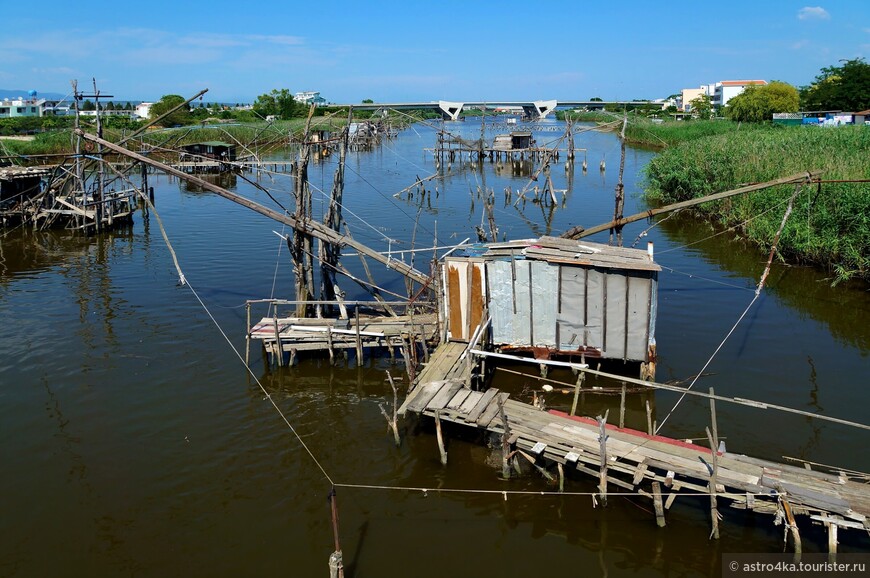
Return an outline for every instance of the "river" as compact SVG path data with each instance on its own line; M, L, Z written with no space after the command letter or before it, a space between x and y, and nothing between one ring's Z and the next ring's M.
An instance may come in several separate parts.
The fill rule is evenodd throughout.
M437 488L550 491L553 487L536 473L505 482L487 447L456 437L449 439L449 465L441 466L434 434L425 427L402 424L403 444L396 449L377 405L393 399L384 371L403 372L387 360L369 360L363 367L331 366L318 359L270 374L254 354L253 372L289 421L289 428L232 348L244 353L245 299L293 296L292 275L281 225L209 193L198 192L166 176L151 175L158 211L188 284L181 285L154 215L137 214L131 228L90 238L15 230L0 239L0 465L0 576L325 576L333 542L327 477L339 483L426 488L433 490L339 489L340 538L348 577L505 575L719 576L722 552L781 552L783 532L767 518L722 507L721 540L709 541L708 501L679 497L667 515L668 527L657 529L649 500L610 497L607 508L594 508L590 497L436 492ZM356 239L383 251L448 245L472 236L483 220L483 203L472 200L478 187L494 189L500 235L513 239L560 233L573 225L592 226L612 218L620 146L614 134L586 132L577 135L578 163L573 173L553 166L555 188L566 189L564 207L504 203L504 187L524 188L529 170L486 163L477 167L450 166L447 179L427 182L428 201L392 195L433 171L434 128L418 123L374 151L349 153L344 197L346 219ZM870 405L870 298L864 287L836 287L819 271L776 263L763 293L716 355L695 387L862 422ZM730 235L686 217L674 217L650 229L637 246L653 241L660 273L657 330L659 381L691 379L706 363L751 301L766 258ZM717 405L719 435L731 451L777 460L789 456L864 471L870 470L867 431L772 411L721 403ZM705 401L687 397L667 419L662 434L680 438L703 438L710 411ZM625 162L626 215L641 209L642 170L655 153L629 147ZM336 154L310 166L316 211L322 211L338 158ZM292 179L282 174L249 175L285 206L291 206ZM805 552L824 551L826 544L821 528L801 526ZM841 530L841 551L868 551L868 536ZM275 207L263 192L238 177L227 183L236 192ZM675 394L657 393L656 418L661 422L677 401ZM374 274L388 288L401 294L403 281L373 264ZM540 145L558 138L559 121L550 121L534 134ZM645 429L639 402L629 400L629 425ZM594 479L569 479L567 491L594 492ZM474 139L480 124L472 120L447 126ZM619 401L587 399L582 411L590 415ZM650 223L638 222L624 229L629 246ZM354 284L342 283L349 297L365 297ZM417 255L417 268L427 268L431 252ZM565 403L555 391L547 401L552 407ZM578 168L585 153L590 170ZM590 239L607 243L606 232Z

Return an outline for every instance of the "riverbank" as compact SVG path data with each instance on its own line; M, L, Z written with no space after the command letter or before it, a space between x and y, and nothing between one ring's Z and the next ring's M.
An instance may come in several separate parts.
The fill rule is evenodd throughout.
M738 187L742 184L772 180L783 175L812 170L822 170L822 183L817 187L805 187L796 199L794 208L777 247L779 255L791 262L816 265L830 270L834 283L856 278L870 283L870 184L858 182L834 182L870 179L870 131L863 127L841 127L834 129L811 127L784 127L722 123L722 128L711 128L720 124L687 122L682 143L666 148L650 162L646 172L646 199L653 204L672 203ZM769 250L789 198L795 192L791 186L772 189L730 199L726 202L702 205L695 210L723 225L739 231L762 251ZM719 134L692 136L692 131L721 130Z

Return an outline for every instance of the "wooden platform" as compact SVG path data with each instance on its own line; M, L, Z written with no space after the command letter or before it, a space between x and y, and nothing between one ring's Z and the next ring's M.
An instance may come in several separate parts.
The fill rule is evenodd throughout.
M400 415L410 412L428 416L438 415L440 420L504 435L506 419L511 450L521 450L543 467L557 463L598 478L602 475L601 452L604 447L606 484L652 497L667 510L681 491L709 495L714 467L714 456L708 447L607 424L604 444L600 440L600 424L594 419L570 416L561 412L547 411L510 399L508 394L491 388L483 392L473 391L465 385L466 362L458 362L465 344L449 343L439 347L400 409ZM860 483L847 472L830 473L753 458L745 455L718 452L716 456L715 492L735 507L770 514L784 514L783 502L790 514L808 516L824 525L870 530L870 484ZM653 494L654 488L660 488L657 499Z
M359 345L364 348L403 346L403 340L431 340L437 333L437 320L435 314L419 314L411 316L361 316L357 325L357 319L297 318L293 317L275 318L263 318L249 329L249 338L261 340L268 354L286 356L291 350L302 351L345 349L353 349Z

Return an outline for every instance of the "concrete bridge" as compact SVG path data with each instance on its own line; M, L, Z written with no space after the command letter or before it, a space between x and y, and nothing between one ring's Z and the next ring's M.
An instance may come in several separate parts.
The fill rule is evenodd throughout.
M653 104L658 104L651 101L596 101L560 100L516 101L461 102L440 100L440 101L409 103L376 103L350 104L338 104L329 106L346 107L352 106L357 110L374 110L393 109L397 110L426 109L437 110L441 112L446 119L457 120L465 107L478 108L483 107L498 107L522 109L526 118L543 119L558 107L567 108L585 107L594 108L602 108L606 105L615 105L620 107L639 106Z

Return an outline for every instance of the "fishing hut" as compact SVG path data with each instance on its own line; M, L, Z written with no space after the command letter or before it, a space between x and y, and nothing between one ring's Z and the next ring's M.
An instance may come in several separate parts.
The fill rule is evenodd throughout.
M653 378L655 371L655 326L658 265L653 261L652 249L639 250L551 237L467 247L454 252L443 263L444 316L449 340L467 340L483 319L483 309L487 310L491 321L490 340L495 351L547 359L577 360L582 363L595 360L608 366L632 367L644 378Z
M219 172L233 169L229 163L234 163L237 159L236 145L219 141L206 141L182 146L179 155L179 161L177 168L190 173Z
M32 167L9 166L0 168L0 220L3 226L18 224L33 214L35 201L41 194L44 179L50 175L51 170L44 167Z

